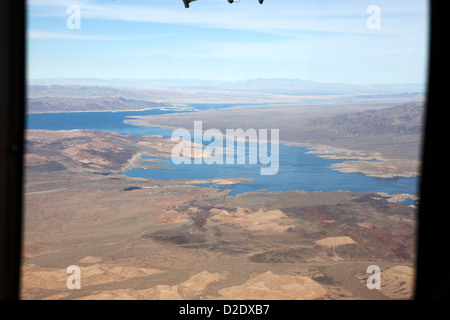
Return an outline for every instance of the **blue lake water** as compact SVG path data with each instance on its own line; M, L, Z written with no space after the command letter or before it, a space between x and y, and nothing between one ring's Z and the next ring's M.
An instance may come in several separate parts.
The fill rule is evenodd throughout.
M153 127L140 127L124 123L127 117L150 115L156 115L185 112L193 112L191 111L173 111L169 110L151 109L153 110L137 111L105 112L84 112L62 113L54 113L28 114L26 118L26 129L59 130L87 129L98 130L141 136L144 135L161 135L167 138L171 137L172 132L163 128ZM193 107L198 110L226 108L236 104L189 104Z
M290 191L294 190L317 191L330 191L334 190L368 192L385 192L391 194L399 192L417 195L419 178L380 178L368 177L360 173L343 173L333 169L332 164L342 162L342 160L323 159L308 153L308 148L280 145L279 150L279 169L276 175L260 175L261 164L256 165L244 164L184 164L176 165L167 159L159 159L167 162L161 163L141 163L151 165L160 165L162 169L154 169L148 170L137 168L124 173L131 177L140 177L156 179L177 179L181 178L196 179L243 177L256 179L254 181L241 183L231 186L201 185L205 187L226 188L232 190L229 195L235 195L243 192L263 190L272 191ZM151 128L134 126L123 122L128 116L134 116L171 113L180 111L158 110L148 110L148 111L69 113L39 114L28 114L26 121L26 129L64 130L83 129L102 130L121 134L142 135L161 135L165 137L171 137L172 131L155 127ZM201 105L197 109L227 107L232 105ZM167 170L163 168L173 168L177 170Z
M156 109L154 110L127 112L87 112L65 113L54 113L32 114L27 115L26 122L26 129L33 129L60 130L86 129L99 130L140 136L145 135L162 135L165 137L171 137L171 131L162 128L140 127L124 123L125 119L130 116L138 116L154 114L155 115L173 113L173 111L169 111Z

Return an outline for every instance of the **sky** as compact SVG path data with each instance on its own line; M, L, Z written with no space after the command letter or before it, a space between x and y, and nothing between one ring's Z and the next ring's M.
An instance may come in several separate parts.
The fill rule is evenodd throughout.
M226 0L199 0L191 3L189 9L184 8L182 0L27 0L27 79L80 78L111 79L200 79L234 81L261 78L284 78L336 83L363 84L416 83L425 84L427 79L428 53L428 25L429 3L424 0L266 0L261 6L257 0L244 0L231 4Z

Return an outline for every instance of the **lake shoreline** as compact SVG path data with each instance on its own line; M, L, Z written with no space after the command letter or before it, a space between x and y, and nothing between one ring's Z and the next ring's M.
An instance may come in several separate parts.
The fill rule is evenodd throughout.
M387 165L386 169L393 170L389 165L389 160L385 159L379 154L371 154L339 148L335 148L327 146L280 141L280 147L284 148L291 147L295 147L304 148L302 152L304 157L314 156L313 160L307 160L311 162L324 161L328 167L327 172L332 175L336 172L341 174L345 174L345 179L339 177L343 180L351 178L348 175L360 174L369 178L379 178L386 179L387 183L397 183L399 179L413 179L414 182L417 178L417 175L401 175L396 172L379 172L384 169L380 164ZM146 134L146 127L127 124L127 115L116 114L108 112L109 116L103 114L97 115L102 117L97 120L93 113L79 113L77 116L77 121L73 122L73 118L70 113L61 114L50 117L39 116L34 118L46 122L42 124L30 122L28 129L41 129L45 127L49 130L59 130L60 127L64 127L65 122L70 123L69 127L81 127L77 124L87 125L80 130L98 130L145 137L158 135L158 132L165 130L160 138L170 140L170 130L166 130L171 126L154 127L152 134ZM283 183L292 183L291 179L305 179L297 175L298 168L294 166L292 172L286 173L285 181L278 182L282 189L271 189L284 191ZM132 167L137 168L146 165L139 162L141 157L137 156L132 158L127 169L134 170ZM174 170L166 170L158 165L152 164L153 168L147 168L155 173L158 171L164 171L165 176L170 176ZM239 177L248 178L246 171L238 167L236 173L228 177ZM410 192L415 188L411 187L407 190L397 190L393 192L386 192L391 194L400 193L416 194L419 191ZM365 168L361 165L366 165L368 164L374 166L378 166L378 172L370 171L371 168ZM276 179L280 180L280 177L265 179L268 185L273 184ZM324 185L326 191L340 189L339 187L334 188L329 185ZM368 190L363 191L364 192L377 191L382 192L387 191L382 189L376 190ZM333 181L332 176L324 176L326 180ZM357 182L356 187L352 189L343 189L358 191ZM129 171L122 169L120 173L124 174ZM261 180L260 175L253 177ZM170 155L170 149L164 151ZM99 123L104 127L98 129ZM355 176L358 181L363 178ZM399 183L404 183L405 180L401 180ZM320 187L313 190L322 190ZM287 156L288 161L292 156ZM89 119L88 123L83 119ZM300 149L294 151L300 153ZM241 188L237 185L236 189ZM33 114L28 116L32 118ZM216 170L222 170L222 167ZM35 123L36 127L32 127Z

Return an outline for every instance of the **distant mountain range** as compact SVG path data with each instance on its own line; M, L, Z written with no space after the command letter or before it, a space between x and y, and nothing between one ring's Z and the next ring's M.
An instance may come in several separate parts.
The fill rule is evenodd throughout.
M306 95L318 94L322 95L339 94L377 94L424 93L427 87L423 84L382 84L360 85L351 84L319 82L299 79L275 78L261 78L256 79L237 81L225 81L209 80L187 79L163 79L133 80L124 80L114 79L110 80L94 79L37 79L29 80L28 84L32 87L36 85L41 86L59 85L60 86L87 86L146 89L166 88L193 89L244 91L260 91L272 93Z
M194 80L121 80L75 79L60 79L34 80L30 81L27 87L28 113L47 112L100 111L139 110L175 106L184 106L191 103L293 103L319 99L326 100L334 100L338 97L363 101L371 100L406 99L413 101L423 100L425 95L424 86L419 84L367 85L357 85L334 83L326 83L295 79L276 78L278 79L257 79L231 82L223 81Z

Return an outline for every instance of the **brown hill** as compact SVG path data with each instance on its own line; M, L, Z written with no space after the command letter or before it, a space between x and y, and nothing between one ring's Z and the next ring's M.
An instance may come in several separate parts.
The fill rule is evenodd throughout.
M153 109L172 106L169 104L142 100L126 99L122 97L107 97L85 98L74 98L52 97L42 97L38 98L29 98L27 101L27 109L28 113L39 113L62 112L78 112L113 111L140 110Z

